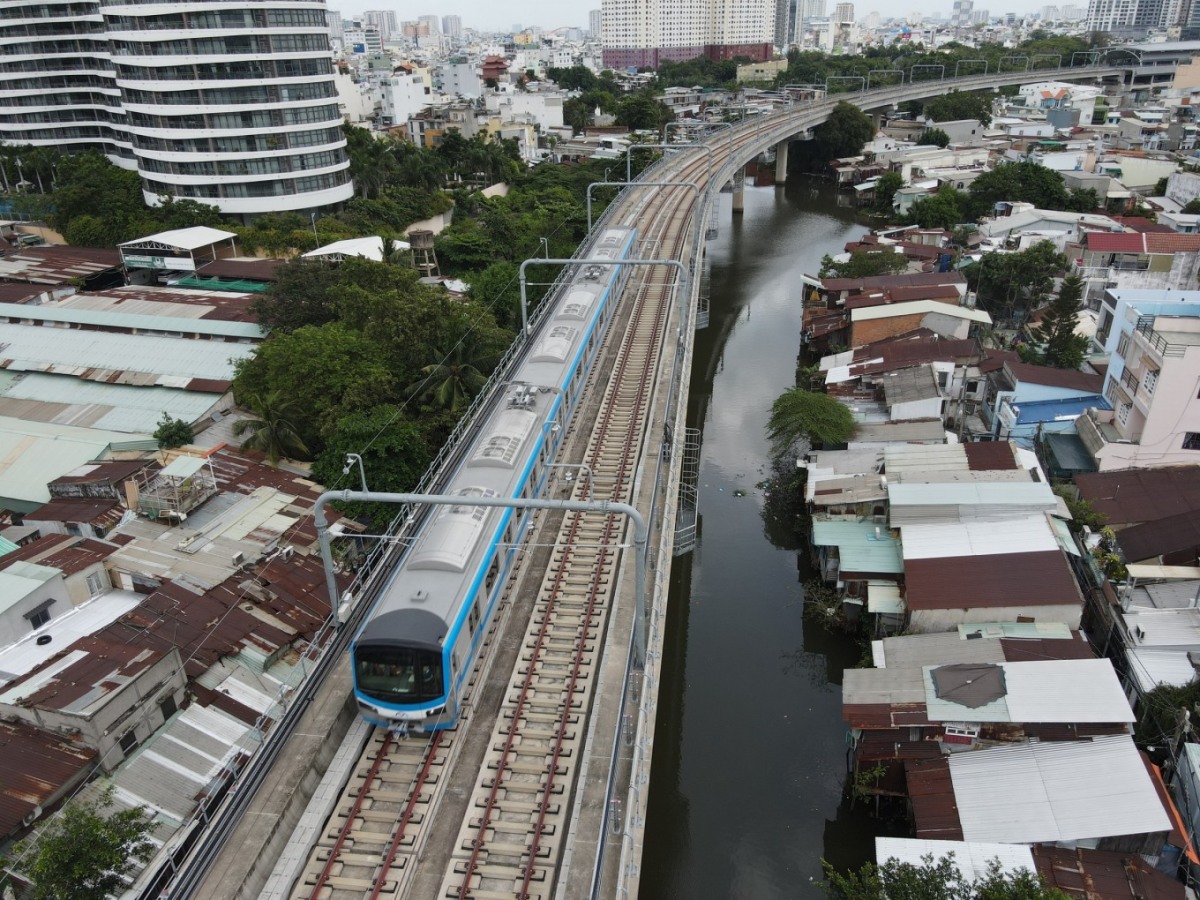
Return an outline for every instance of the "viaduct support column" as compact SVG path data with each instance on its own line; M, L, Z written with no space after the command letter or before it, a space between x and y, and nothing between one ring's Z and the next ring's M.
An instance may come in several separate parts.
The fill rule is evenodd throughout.
M741 215L744 211L745 167L740 167L733 176L732 181L733 194L732 199L732 211L733 215Z
M785 139L776 146L776 157L775 184L783 187L786 183L788 171L790 140Z
M883 113L877 110L870 113L870 116L873 128L876 133L881 129L883 122Z

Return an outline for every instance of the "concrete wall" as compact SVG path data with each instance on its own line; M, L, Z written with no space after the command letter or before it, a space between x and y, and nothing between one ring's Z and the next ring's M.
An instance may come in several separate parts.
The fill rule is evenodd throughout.
M174 699L177 707L183 702L187 679L177 647L128 682L112 691L80 714L59 710L0 703L2 714L14 716L41 728L60 732L77 730L83 743L99 752L98 763L107 771L111 771L125 759L127 754L117 746L128 733L134 733L138 746L165 722L161 705L169 697Z
M5 579L5 590L14 594L24 589L25 593L0 612L0 645L11 643L30 633L34 630L26 615L50 599L55 601L48 611L52 620L62 615L71 608L63 578L59 572L58 577L39 583L32 579L18 578Z
M911 610L909 616L909 633L939 633L953 631L961 624L976 624L998 622L1015 622L1021 617L1031 618L1038 622L1059 622L1067 624L1071 629L1079 629L1082 604L1048 605L1001 607L990 607L920 610ZM964 602L969 602L970 586L964 586Z
M890 418L894 421L901 421L926 418L942 418L943 397L933 397L925 399L893 404L889 411Z

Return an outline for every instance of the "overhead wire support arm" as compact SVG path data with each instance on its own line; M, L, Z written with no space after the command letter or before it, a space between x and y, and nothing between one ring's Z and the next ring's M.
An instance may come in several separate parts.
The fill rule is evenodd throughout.
M336 615L340 606L340 598L335 578L329 525L325 510L330 502L377 502L404 505L414 504L494 507L520 509L541 509L623 515L633 521L634 531L636 616L634 624L638 666L644 665L646 648L646 577L649 540L649 530L643 515L633 505L605 500L577 500L533 498L467 497L460 495L358 491L343 490L322 492L314 505L313 514L332 612Z

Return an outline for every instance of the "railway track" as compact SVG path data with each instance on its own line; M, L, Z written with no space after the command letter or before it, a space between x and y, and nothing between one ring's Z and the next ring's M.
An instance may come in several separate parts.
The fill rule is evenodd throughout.
M570 513L564 515L490 739L436 896L466 900L548 900L552 896L594 696L596 677L615 593L625 522L614 515ZM472 720L472 698L493 660L484 649L458 727L432 736L398 737L376 728L292 895L293 899L400 898L410 896L430 829L450 779L464 728L488 728L489 722ZM667 327L675 297L674 271L668 267L635 267L624 294L635 293L629 326L609 337L621 339L611 374L593 372L589 392L603 384L604 396L582 460L592 475L574 480L571 499L629 502L646 429L653 426L647 415L658 372L668 346ZM690 233L695 201L693 193L669 188L631 204L622 221L639 224L642 244L656 254L678 259ZM702 170L707 161L698 159L683 171ZM490 642L502 618L495 616Z

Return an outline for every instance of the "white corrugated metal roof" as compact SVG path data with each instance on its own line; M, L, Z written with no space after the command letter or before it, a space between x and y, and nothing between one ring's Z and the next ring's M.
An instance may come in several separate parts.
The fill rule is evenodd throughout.
M169 230L119 244L119 248L136 248L142 244L156 243L188 251L197 249L237 237L235 233L205 226L196 226L188 228Z
M912 315L939 314L985 324L991 324L990 315L983 311L932 300L918 300L909 302L888 304L870 307L862 307L851 310L851 323Z
M1138 687L1143 693L1148 692L1163 684L1182 687L1190 684L1197 679L1197 672L1190 660L1186 649L1133 648L1126 651L1129 675L1136 681Z
M190 423L202 419L220 399L220 394L154 386L136 386L84 380L70 376L38 373L11 373L15 377L0 380L0 415L9 415L20 419L138 434L153 434L164 413Z
M169 383L173 377L181 388L191 378L230 380L234 375L233 361L252 356L254 344L72 329L38 327L0 322L0 358L10 370L47 371L84 377L87 370L103 370L115 373L145 373L152 377L146 383Z
M975 505L998 505L1019 506L1036 505L1052 511L1055 497L1048 484L1031 481L1014 483L979 482L975 483L907 483L892 485L889 494L892 506Z
M921 471L936 469L944 471L970 471L964 445L959 444L929 446L897 445L884 447L885 472L889 478L897 474L912 470Z
M880 614L902 615L906 609L897 583L871 580L867 584L867 609L869 613Z
M1200 608L1150 609L1132 607L1124 613L1124 621L1134 647L1147 647L1193 649L1200 649Z
M935 666L924 666L927 714L930 721L1003 722L1020 723L1106 723L1133 722L1135 717L1110 661L1106 659L1070 659L995 663L1004 671L1006 694L976 709L938 697L931 676Z
M383 261L384 252L383 238L376 236L337 241L308 252L301 255L307 258L329 256L336 256L345 257L349 256L366 258L376 261Z
M1000 843L945 841L887 837L875 837L876 861L881 865L890 858L917 867L923 866L925 856L932 856L935 862L949 856L965 881L969 883L986 878L990 874L991 863L998 860L1001 873L1014 875L1024 869L1035 874L1036 866L1029 846Z
M0 303L0 316L36 322L58 322L105 327L126 328L149 332L172 331L228 337L237 337L257 340L266 337L266 329L256 323L202 318L190 316L176 318L163 315L145 315L121 311L88 309L81 307Z
M994 841L1014 843L1072 841L1113 836L1168 832L1172 826L1131 736L1106 736L1087 741L1028 743L952 755L948 762L964 838L968 841Z
M902 525L901 540L905 559L918 559L972 556L1044 551L1058 549L1058 541L1045 515L1037 515L1004 520L970 521L951 523L916 523Z

